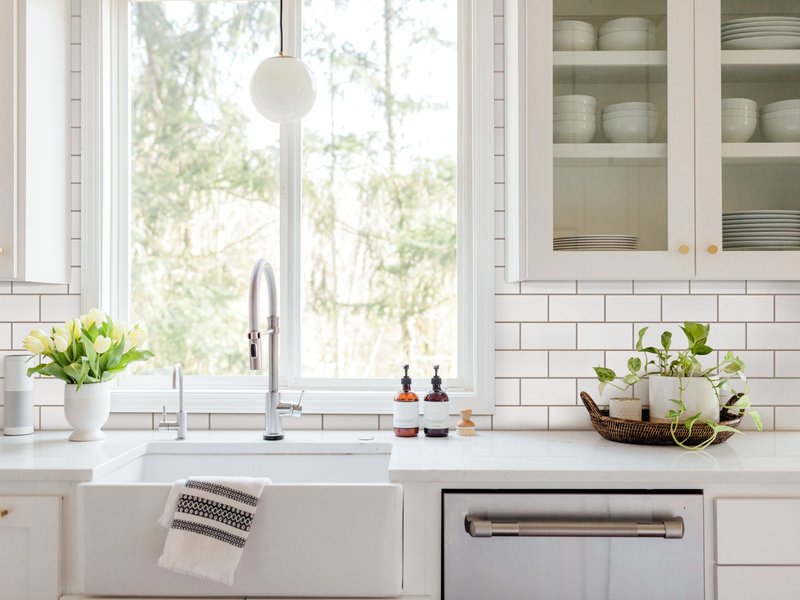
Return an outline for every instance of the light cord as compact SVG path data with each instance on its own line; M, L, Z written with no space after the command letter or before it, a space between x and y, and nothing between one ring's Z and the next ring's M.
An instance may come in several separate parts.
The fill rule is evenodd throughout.
M279 22L280 42L280 46L279 53L282 57L284 48L283 27L283 0L279 0Z

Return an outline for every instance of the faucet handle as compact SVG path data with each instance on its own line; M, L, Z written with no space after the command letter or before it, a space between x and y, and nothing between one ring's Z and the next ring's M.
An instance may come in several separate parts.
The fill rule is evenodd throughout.
M174 428L177 422L167 421L166 405L162 405L162 411L161 420L158 424L158 429L160 430L164 429L169 430Z

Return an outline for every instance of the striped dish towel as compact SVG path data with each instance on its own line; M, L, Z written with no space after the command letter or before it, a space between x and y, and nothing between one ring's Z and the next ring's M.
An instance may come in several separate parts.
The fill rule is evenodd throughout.
M176 482L171 489L164 511L158 522L164 527L169 529L163 551L158 563L160 567L184 574L215 581L228 585L233 585L235 571L239 563L264 486L271 481L264 478L198 477Z

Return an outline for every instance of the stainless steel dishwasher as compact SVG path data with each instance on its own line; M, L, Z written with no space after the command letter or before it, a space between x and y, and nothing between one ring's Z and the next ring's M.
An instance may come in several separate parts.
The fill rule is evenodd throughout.
M450 600L643 600L702 600L704 596L703 499L701 492L575 491L504 491L446 490L443 495L443 598Z

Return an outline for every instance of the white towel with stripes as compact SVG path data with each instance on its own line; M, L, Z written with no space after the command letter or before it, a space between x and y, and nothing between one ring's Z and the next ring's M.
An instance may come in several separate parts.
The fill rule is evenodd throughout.
M235 572L241 557L264 486L271 481L265 478L195 477L173 483L163 514L157 522L169 530L162 554L157 563L160 567L184 574L215 581L228 585L233 585Z

